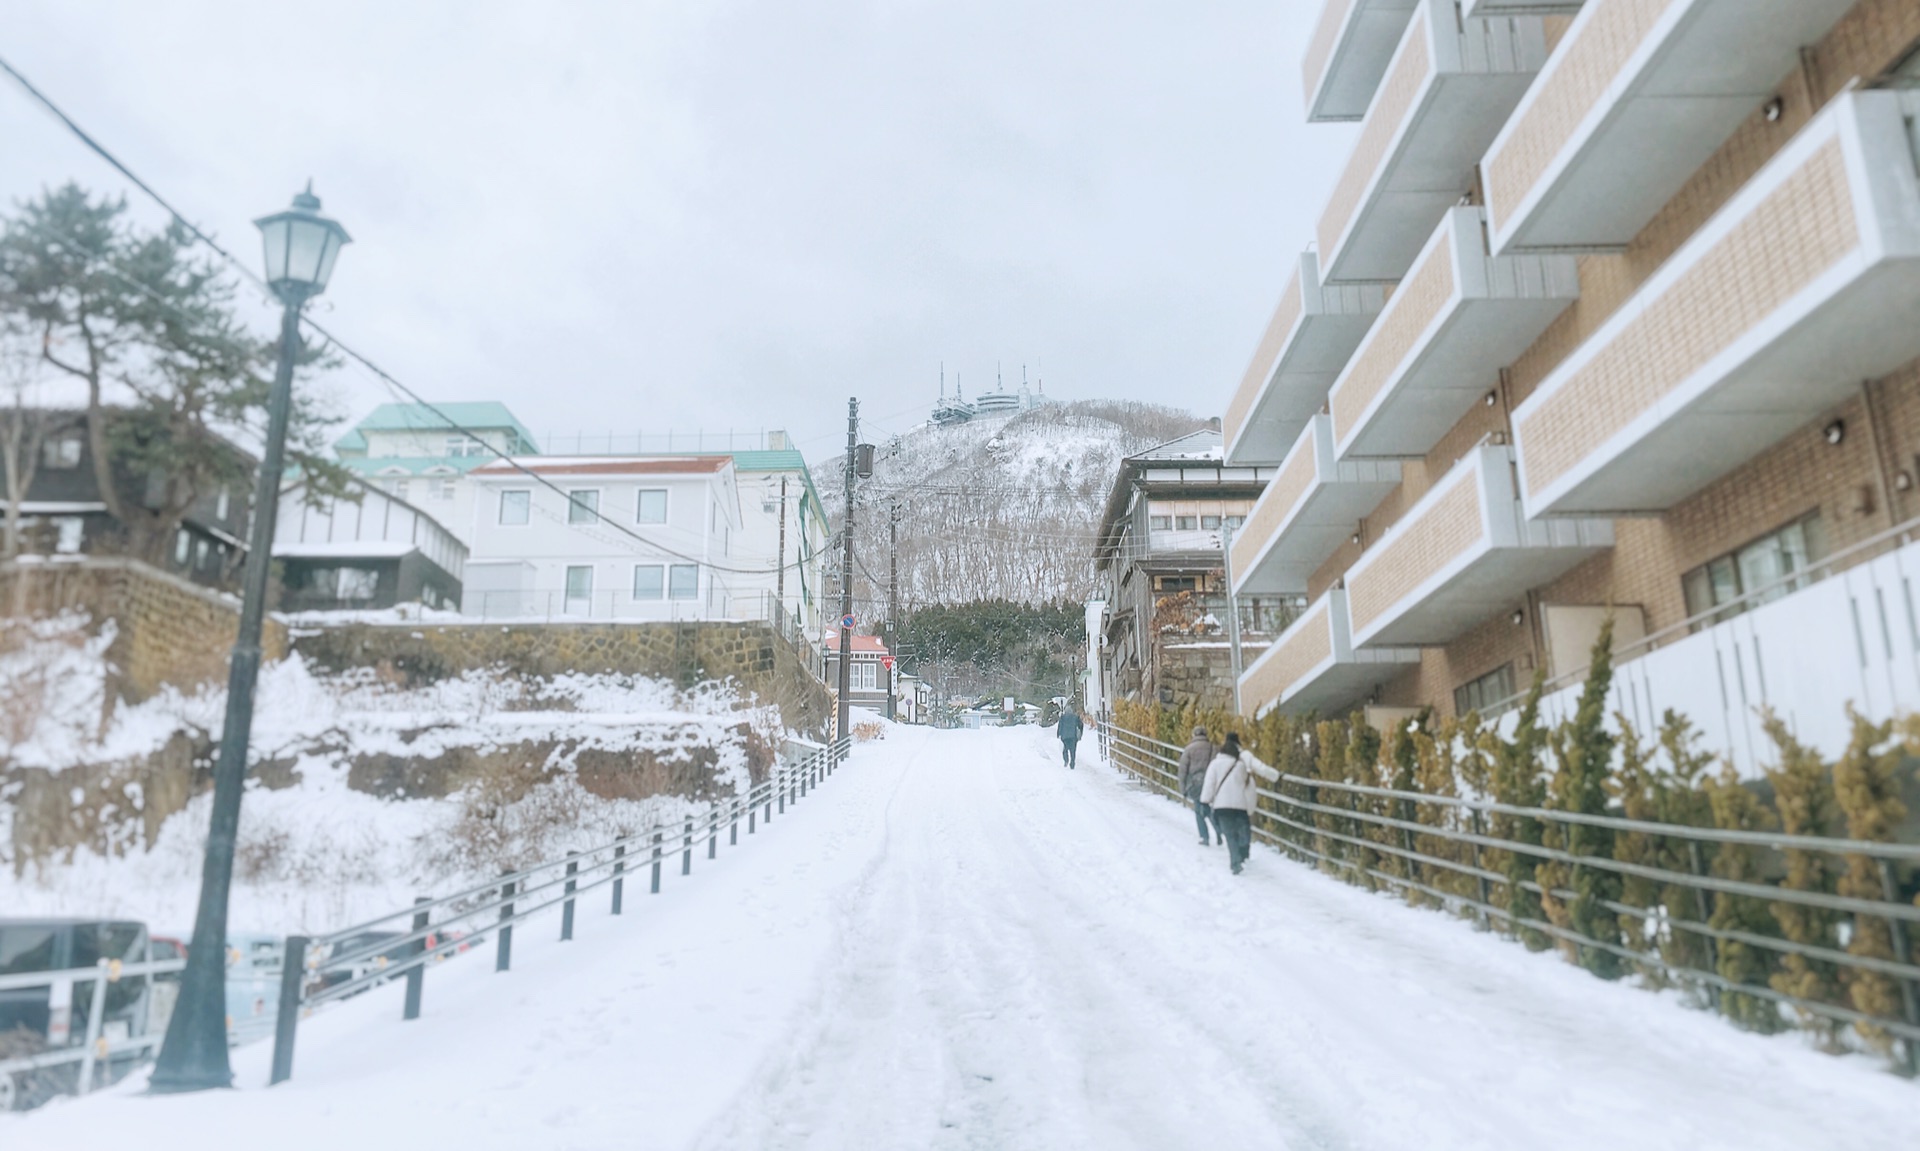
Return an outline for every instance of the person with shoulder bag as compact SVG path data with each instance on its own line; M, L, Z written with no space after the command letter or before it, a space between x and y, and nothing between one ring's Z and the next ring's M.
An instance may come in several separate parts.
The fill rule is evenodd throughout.
M1241 748L1238 733L1229 733L1219 753L1208 766L1199 799L1210 807L1217 828L1229 847L1229 860L1232 873L1239 875L1250 854L1251 838L1251 812L1257 808L1256 776L1269 782L1279 781L1279 772Z
M1209 807L1199 799L1207 769L1215 753L1204 726L1196 726L1192 732L1192 739L1179 757L1177 781L1182 796L1193 805L1201 846L1210 845L1209 830L1211 815ZM1215 837L1220 842L1226 842L1214 826Z

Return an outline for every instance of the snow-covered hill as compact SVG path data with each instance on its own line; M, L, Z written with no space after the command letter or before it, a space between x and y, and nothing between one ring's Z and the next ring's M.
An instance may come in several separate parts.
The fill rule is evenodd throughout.
M1176 409L1129 402L1085 401L1045 406L1004 419L985 419L950 427L924 426L878 445L875 476L861 484L857 495L856 588L863 618L882 615L889 577L888 519L897 505L900 596L903 606L999 599L1028 602L1081 599L1092 589L1091 541L1121 458L1202 427L1204 422ZM841 500L839 458L816 463L816 476L837 525Z

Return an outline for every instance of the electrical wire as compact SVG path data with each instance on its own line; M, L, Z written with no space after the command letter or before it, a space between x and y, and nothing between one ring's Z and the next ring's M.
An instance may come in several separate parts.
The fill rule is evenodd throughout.
M240 276L272 298L272 291L261 276L172 205L169 201L104 146L1 56L0 68L83 143L149 197L178 224L238 272ZM386 385L442 421L441 430L465 434L504 464L571 503L571 494L507 453L500 451L420 395L302 310L299 322L324 338L335 349ZM773 575L803 567L805 561L797 558L793 563L763 568L739 568L705 561L648 539L617 522L600 521L644 547L728 574L751 576ZM111 269L105 269L124 282L145 291L156 300L162 300L148 287Z

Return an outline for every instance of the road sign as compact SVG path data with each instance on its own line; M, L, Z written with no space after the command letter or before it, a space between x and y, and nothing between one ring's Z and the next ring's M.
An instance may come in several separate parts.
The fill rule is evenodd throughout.
M889 671L893 669L894 665L894 660L890 657L883 657L882 662L883 666Z
M851 630L856 624L856 619L854 615L850 614L843 617L841 621L841 628Z

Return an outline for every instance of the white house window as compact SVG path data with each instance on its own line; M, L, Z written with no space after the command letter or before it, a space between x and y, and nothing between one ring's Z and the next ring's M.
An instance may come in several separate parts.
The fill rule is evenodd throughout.
M49 469L68 470L78 468L81 459L83 442L79 435L64 435L44 442L42 446L42 466Z
M375 599L378 583L378 571L371 569L352 567L341 567L337 574L337 599L349 601L362 601Z
M1215 515L1201 516L1200 525L1203 530L1215 531L1221 529L1222 517Z
M410 484L408 479L399 479L394 482L393 491L395 498L404 501L409 498Z
M446 477L439 482L437 496L443 500L452 500L455 495L455 479Z
M196 570L206 569L209 553L209 545L205 539L196 539L194 546L194 560L193 565Z
M1171 520L1169 516L1163 515L1154 515L1149 517L1149 529L1156 531L1165 531L1171 529Z
M84 518L76 517L55 517L52 521L58 532L54 550L61 554L72 554L80 552L84 534Z
M176 533L174 552L174 561L177 565L185 566L189 559L191 544L191 536L185 530L181 530Z
M854 662L852 669L852 690L872 692L878 690L877 670L878 666L874 661L862 660Z
M690 600L698 598L699 569L697 565L673 565L670 570L669 597L676 600Z
M1194 516L1178 516L1176 519L1176 529L1182 531L1190 531L1197 530L1197 518Z
M663 565L635 565L633 575L633 599L638 600L659 600L663 598L665 590L665 570Z
M643 489L638 492L638 501L636 522L643 524L663 524L667 522L667 510L668 492L664 489Z
M590 565L567 566L565 574L565 610L570 613L580 612L589 610L592 595L593 569Z
M481 441L465 435L449 435L446 441L446 455L450 457L465 457L484 455L486 450Z
M498 523L504 526L524 526L529 524L531 492L527 490L507 490L500 493Z
M599 502L600 494L598 490L589 489L569 491L568 523L573 524L588 524L597 523L599 519Z
M216 495L215 508L215 517L223 521L228 520L231 507L230 495L228 487L222 486Z

